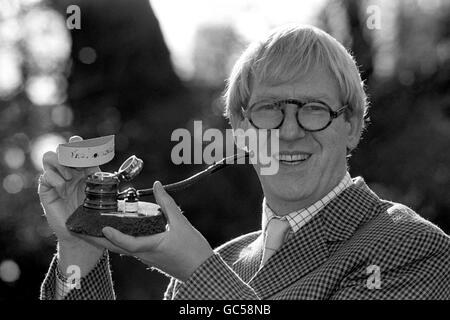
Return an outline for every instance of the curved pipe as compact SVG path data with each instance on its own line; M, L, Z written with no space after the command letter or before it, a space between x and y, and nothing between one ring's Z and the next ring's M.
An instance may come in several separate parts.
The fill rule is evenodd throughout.
M225 158L211 165L204 170L186 179L171 184L163 185L163 188L168 192L173 192L185 189L206 177L213 174L218 171L228 166L231 160L233 165L238 159L244 158L248 158L250 154L247 153L243 154L236 154ZM126 198L129 192L136 193L138 197L153 195L153 188L143 189L137 190L133 188L129 188L119 193L117 199L122 200Z

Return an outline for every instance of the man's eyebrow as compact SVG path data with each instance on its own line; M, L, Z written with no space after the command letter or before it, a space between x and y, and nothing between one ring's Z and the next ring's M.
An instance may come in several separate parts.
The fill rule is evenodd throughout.
M305 101L327 101L331 103L333 101L330 96L326 95L327 94L306 95L296 95L292 97L287 97L283 95L271 94L263 94L259 96L258 96L256 100L256 101L273 100L298 99L296 100Z
M269 94L262 94L258 96L256 96L256 100L272 100L279 99L283 99L285 98L281 95Z
M308 101L323 101L323 100L331 102L332 101L331 97L325 94L318 94L316 95L300 95L295 97L296 99Z

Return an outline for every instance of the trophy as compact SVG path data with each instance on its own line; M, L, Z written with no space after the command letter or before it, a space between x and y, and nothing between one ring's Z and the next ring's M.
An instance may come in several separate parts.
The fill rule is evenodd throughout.
M112 173L99 171L91 174L86 178L85 197L83 204L76 209L66 222L66 226L71 232L98 237L103 237L102 229L108 225L126 234L134 236L145 236L165 232L167 225L167 221L159 206L153 203L141 201L143 197L153 195L153 188L138 190L131 186L121 191L121 185L126 182L127 184L138 176L143 168L143 161L133 154L121 165L117 171ZM59 164L71 167L86 167L99 166L112 160L114 156L114 136L102 137L59 145L57 150ZM185 189L206 177L220 170L241 157L248 157L248 153L243 154L236 154L225 158L211 165L204 170L184 180L163 186L166 191L170 193Z

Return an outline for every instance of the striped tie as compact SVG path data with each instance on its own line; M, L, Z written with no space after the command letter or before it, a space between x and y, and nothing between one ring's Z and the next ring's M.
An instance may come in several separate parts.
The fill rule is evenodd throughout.
M287 232L290 227L289 223L285 219L273 218L268 222L266 229L265 239L265 243L262 262L261 263L261 267L266 264L267 260L281 247L285 239Z

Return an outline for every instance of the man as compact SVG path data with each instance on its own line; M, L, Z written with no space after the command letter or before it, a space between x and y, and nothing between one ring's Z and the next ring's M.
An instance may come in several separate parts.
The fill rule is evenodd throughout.
M288 26L276 30L265 39L250 46L235 65L226 90L226 113L234 129L279 129L279 153L272 155L279 165L278 173L264 176L257 170L264 194L261 230L237 238L213 250L201 234L191 226L171 197L164 191L159 182L154 184L156 200L169 220L169 231L147 237L131 237L111 228L104 228L105 239L73 236L64 227L65 220L83 200L84 176L98 168L77 171L58 165L55 153L47 153L43 160L45 172L40 180L39 195L48 220L58 239L58 251L42 286L41 299L65 298L70 299L105 299L114 298L107 250L133 255L149 266L157 268L172 277L164 299L450 299L450 238L437 227L403 205L383 200L370 190L361 178L351 179L347 171L346 157L357 145L360 139L367 107L366 97L358 70L352 57L334 38L319 29L305 26ZM65 278L70 265L79 266L82 278L79 289L70 289Z

